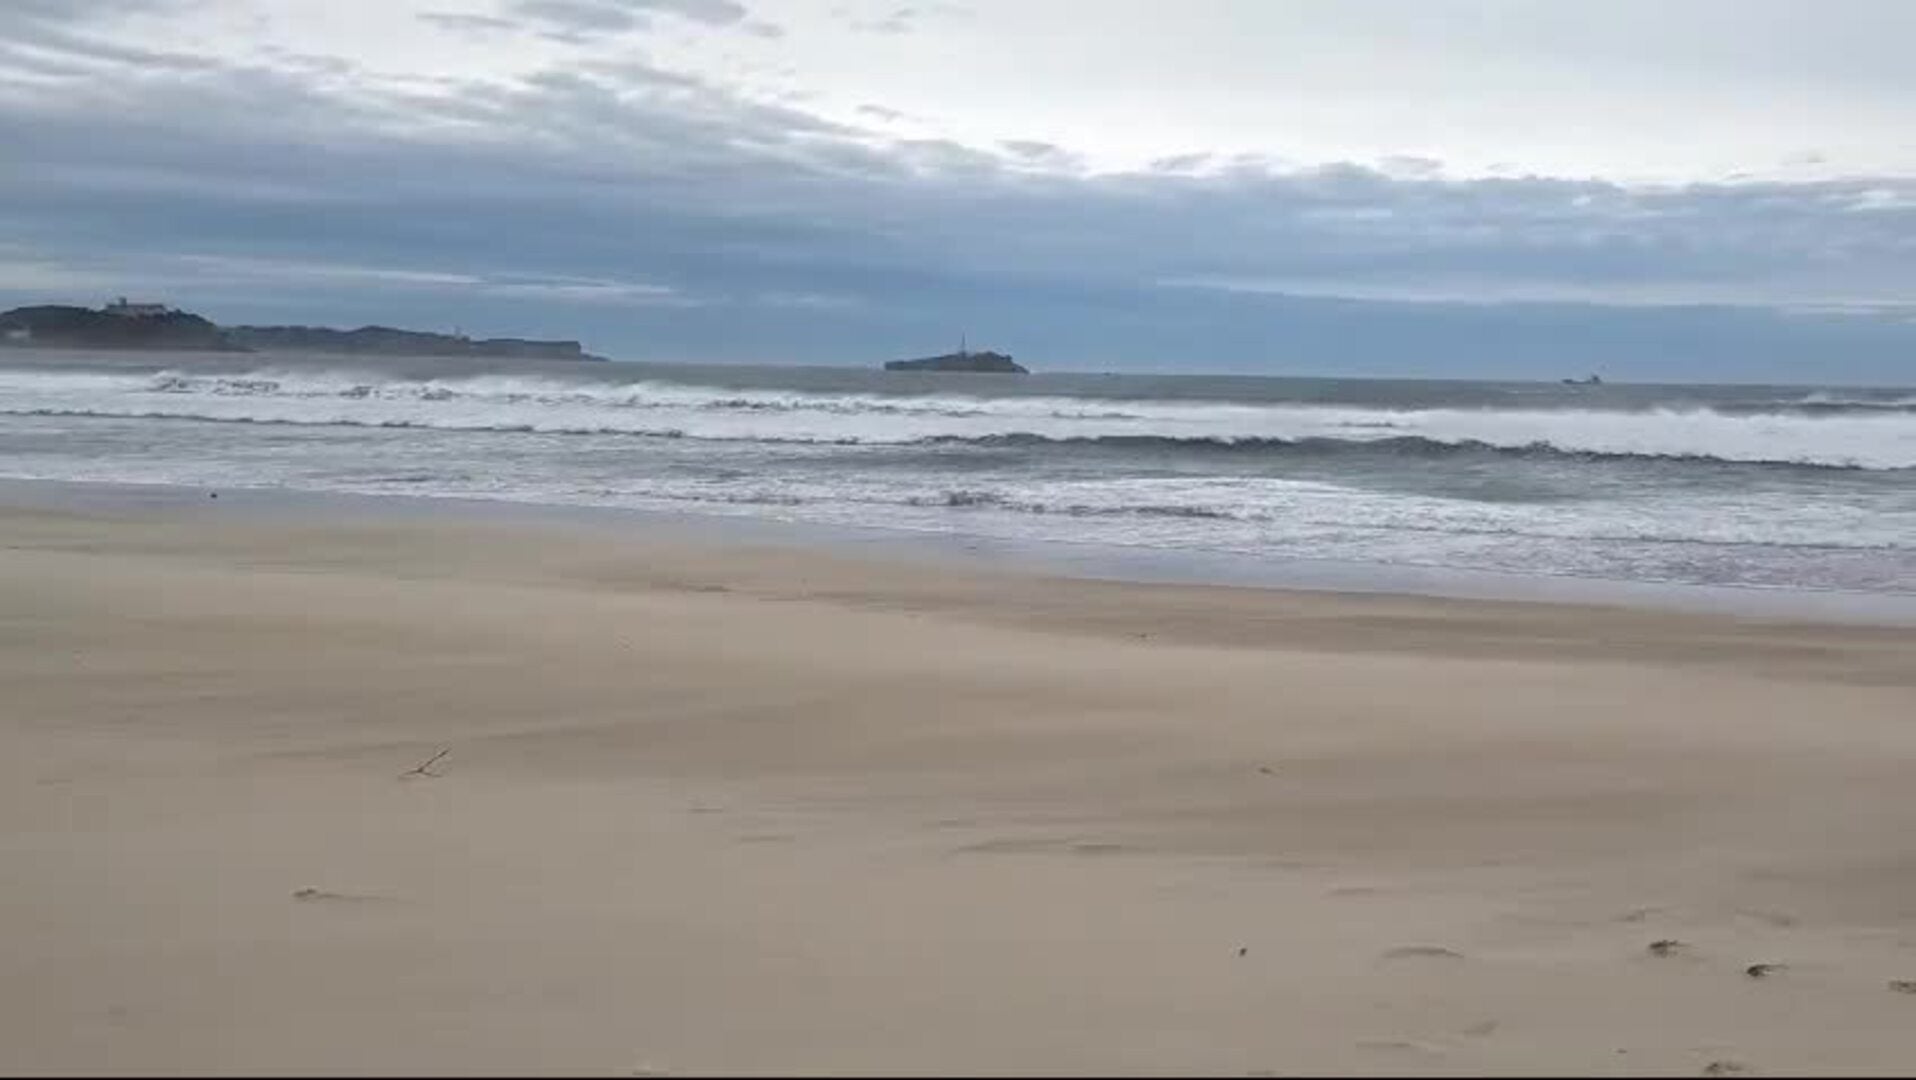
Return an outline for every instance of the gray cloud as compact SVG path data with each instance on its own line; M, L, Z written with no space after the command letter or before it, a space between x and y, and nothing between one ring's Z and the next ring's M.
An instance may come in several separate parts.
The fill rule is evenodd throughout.
M853 22L853 28L872 33L885 34L900 34L909 33L917 29L923 13L920 9L909 6L902 6L878 18Z
M522 24L513 20L490 15L456 12L423 12L416 17L420 20L447 30L472 33L503 33L522 29Z
M926 22L943 18L961 18L970 16L970 10L953 3L930 2L898 6L876 17L852 17L843 9L835 9L833 13L846 18L850 27L861 32L885 35L907 34L921 30Z
M181 6L187 0L89 0L85 3L77 3L72 0L9 0L5 14L11 22L38 21L66 23L103 22L133 12L163 11Z
M551 36L573 39L579 39L606 33L622 33L636 29L649 23L649 13L627 5L596 0L518 0L511 10Z
M733 0L514 0L512 11L550 36L570 41L584 40L603 35L625 33L649 27L657 16L666 15L713 26L726 26L741 22L748 14L746 8Z
M1878 300L1916 286L1907 258L1916 239L1916 186L1894 179L1633 189L1597 181L1412 179L1353 164L1280 172L1193 156L1161 164L1165 172L1094 176L1023 172L1028 165L1068 163L1069 151L1046 142L1011 141L1001 154L945 140L889 140L788 107L751 101L684 74L625 61L536 75L519 81L386 89L350 102L291 71L229 66L190 80L148 72L114 100L120 116L102 121L95 101L64 88L4 117L12 143L37 157L34 178L13 181L20 199L50 199L50 188L156 198L179 196L311 204L381 198L456 163L466 191L507 199L504 189L563 192L584 182L608 205L634 200L695 220L732 220L763 210L767 220L832 221L842 257L877 257L893 237L914 236L961 254L972 268L1048 266L1058 274L1129 272L1135 280L1364 281L1399 289L1426 280L1435 296L1455 293L1447 277L1492 297L1542 280L1627 298L1746 295L1773 304L1792 289ZM159 115L196 115L202 130L188 138L152 124ZM112 55L110 61L141 67L144 56Z
M742 5L731 0L637 0L641 5L660 12L672 13L691 20L716 25L729 25L743 20L749 12Z
M1005 140L999 144L1013 159L1036 167L1064 171L1078 171L1084 167L1081 157L1065 148L1052 143L1035 140Z
M6 37L0 39L0 54L7 62L0 72L29 68L78 77L99 74L108 69L116 68L149 75L210 71L225 67L222 63L197 54L144 48L106 40L87 32L77 21L29 18L11 27Z
M1030 139L985 149L943 140L898 140L635 60L599 61L508 80L342 80L292 56L221 60L122 46L49 24L31 47L0 41L0 60L29 52L51 65L38 83L0 84L0 145L31 168L0 170L0 290L24 297L85 286L193 290L238 310L299 319L302 305L362 312L401 301L468 317L474 305L535 319L552 310L645 311L649 326L719 336L744 330L694 321L738 303L897 339L969 309L1042 337L1065 318L1143 348L1173 349L1180 334L1227 331L1244 341L1319 317L1291 296L1393 301L1701 305L1882 312L1916 311L1916 181L1895 178L1646 187L1535 177L1452 181L1429 159L1285 169L1259 158L1185 154L1132 174L1084 175L1066 148Z

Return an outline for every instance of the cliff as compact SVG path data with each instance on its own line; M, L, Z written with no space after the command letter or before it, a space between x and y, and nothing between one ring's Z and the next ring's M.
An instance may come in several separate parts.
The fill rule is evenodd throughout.
M553 360L602 361L606 358L586 353L578 341L538 340L512 338L473 339L462 336L404 330L380 326L366 326L352 330L299 326L237 326L225 330L231 340L249 349L410 356L485 357Z
M1016 363L1009 355L986 351L955 353L917 359L891 361L883 364L886 371L923 371L1028 374L1027 369Z
M13 309L0 314L0 343L50 347L117 349L158 349L247 351L205 318L188 312L174 311L135 315L114 314L100 310L61 305L40 305Z

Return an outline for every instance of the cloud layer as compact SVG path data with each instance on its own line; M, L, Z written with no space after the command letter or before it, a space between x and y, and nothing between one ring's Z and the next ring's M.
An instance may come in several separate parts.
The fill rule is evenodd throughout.
M661 35L687 33L775 42L753 26L798 33L730 0L523 0L453 11L445 4L406 13L439 50L538 40L555 51L528 62L451 73L374 69L347 55L282 48L213 50L138 43L124 28L179 15L184 0L112 0L85 11L48 0L16 0L15 30L0 52L0 297L52 299L86 291L156 291L233 319L444 321L505 332L594 332L610 351L679 358L861 360L968 328L1080 363L1410 368L1414 349L1464 373L1558 367L1602 346L1617 363L1770 373L1839 352L1863 379L1890 376L1916 336L1916 181L1897 176L1650 186L1551 177L1447 178L1442 161L1419 156L1299 165L1252 155L1189 153L1123 172L1091 172L1071 146L1013 136L981 144L901 134L883 102L840 120L720 75L664 64L645 49ZM903 9L857 16L916 23Z

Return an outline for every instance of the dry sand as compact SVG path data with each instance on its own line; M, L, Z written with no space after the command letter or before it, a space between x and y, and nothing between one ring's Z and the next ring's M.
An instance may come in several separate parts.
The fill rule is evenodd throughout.
M234 514L232 501L168 509L0 510L0 1072L1123 1072L1904 1072L1916 1063L1916 963L1916 633L1588 608L1062 581L594 527L356 516L329 521Z

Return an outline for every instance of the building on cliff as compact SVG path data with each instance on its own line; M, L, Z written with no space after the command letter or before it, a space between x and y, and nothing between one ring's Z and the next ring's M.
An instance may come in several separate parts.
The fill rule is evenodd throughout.
M126 297L122 296L102 307L104 314L126 318L158 317L169 314L172 309L165 304L145 302L129 302Z

